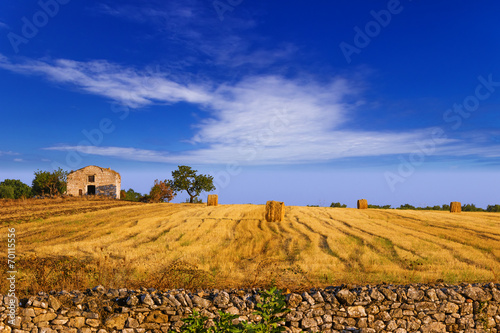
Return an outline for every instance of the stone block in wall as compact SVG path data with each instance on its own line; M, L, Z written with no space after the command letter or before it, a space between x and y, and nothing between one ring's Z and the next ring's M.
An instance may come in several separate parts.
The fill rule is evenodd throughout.
M33 323L36 323L50 321L56 318L57 316L57 314L53 313L48 313L46 314L42 314L37 316L33 318Z
M192 301L195 306L202 308L206 308L210 307L211 303L211 302L203 298L196 295L193 295L191 298Z
M354 302L356 298L356 297L352 292L347 289L342 289L335 295L336 297L342 305L343 304L352 305Z
M112 329L122 330L124 328L126 320L127 320L128 316L127 314L113 314L107 318L104 324L107 328Z
M89 326L95 328L99 327L100 323L100 320L96 319L86 319L85 323Z
M350 317L355 318L359 318L368 316L367 315L365 309L363 306L350 306L352 307L347 307L347 313Z
M486 292L482 289L478 287L467 287L463 292L467 297L475 301L484 302L486 302L492 299L492 295L491 294Z
M149 313L145 320L146 323L167 323L169 318L168 315L164 314L160 311L153 311Z

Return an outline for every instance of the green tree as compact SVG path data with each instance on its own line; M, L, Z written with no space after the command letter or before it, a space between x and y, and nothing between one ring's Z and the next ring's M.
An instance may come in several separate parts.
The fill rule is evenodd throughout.
M126 193L125 198L125 200L129 201L133 201L137 202L140 201L143 195L140 193L134 191L134 190L130 188L124 193Z
M376 205L372 205L370 204L369 203L368 208L383 209L391 209L391 205L382 205L384 206Z
M32 183L32 188L33 194L38 195L43 195L47 193L53 195L62 194L66 192L67 178L68 172L63 170L60 168L52 172L39 170L34 173L35 177Z
M339 202L335 202L337 203L332 202L330 206L330 207L337 208L346 208L347 206L346 204L342 204Z
M31 187L27 185L19 180L9 179L5 179L4 181L0 183L0 186L4 185L5 186L9 186L13 188L14 193L14 197L15 199L24 198L28 198L32 196L32 192Z
M13 199L15 198L14 189L12 186L0 184L0 198L7 199Z
M488 205L487 209L485 209L489 212L500 212L500 205L496 204L497 205Z
M403 204L405 205L401 205L398 209L403 209L401 210L409 209L413 210L417 209L413 206L409 204Z
M475 204L465 204L463 205L462 206L462 211L468 211L472 212L483 211L485 210L479 207L476 207Z
M195 198L203 191L209 192L216 189L213 183L213 176L207 175L196 175L197 170L193 170L190 166L178 166L178 170L173 171L172 174L173 180L166 181L170 187L175 193L181 191L186 191L190 197L190 203L193 203Z

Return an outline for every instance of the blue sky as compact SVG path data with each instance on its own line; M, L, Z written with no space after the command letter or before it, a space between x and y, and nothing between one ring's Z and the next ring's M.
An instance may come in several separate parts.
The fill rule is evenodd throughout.
M40 0L0 3L0 108L2 115L0 138L0 179L15 178L30 184L35 170L50 170L57 166L69 171L89 165L108 166L122 174L122 187L148 193L155 179L167 179L178 165L190 165L200 172L214 175L220 203L263 203L267 200L281 200L290 205L345 203L352 208L361 197L374 204L434 205L458 201L483 206L500 203L500 42L499 3L493 1L469 2L380 1L252 2L247 0L185 1L109 1ZM179 195L174 202L184 201L186 195Z

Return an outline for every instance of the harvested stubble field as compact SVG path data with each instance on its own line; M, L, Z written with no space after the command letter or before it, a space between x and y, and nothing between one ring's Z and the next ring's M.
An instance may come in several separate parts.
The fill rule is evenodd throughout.
M458 214L440 211L387 210L287 206L284 222L265 222L265 205L221 205L216 207L199 204L139 204L120 202L123 206L90 212L76 209L73 215L50 217L33 221L3 222L0 231L5 236L8 227L15 227L17 240L16 251L20 257L18 289L27 293L43 289L82 289L100 284L114 287L139 286L162 288L243 287L276 285L282 288L296 289L336 284L399 283L444 281L449 283L500 281L500 213L466 212ZM1 253L6 253L6 241L0 244ZM11 207L1 207L0 212L4 220L4 211Z
M0 199L0 223L8 222L27 221L39 220L53 216L66 215L72 215L77 213L81 213L106 209L123 206L128 206L134 203L97 197L71 198L73 197L56 197L58 198L36 199L22 199L16 200L4 199Z

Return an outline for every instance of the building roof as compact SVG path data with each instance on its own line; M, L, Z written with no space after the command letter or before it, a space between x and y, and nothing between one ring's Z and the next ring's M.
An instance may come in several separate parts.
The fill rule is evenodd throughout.
M73 171L73 170L67 175L69 175L78 171L81 171L87 168L92 167L98 168L102 170L103 172L105 171L113 173L117 175L121 180L121 177L119 173L109 168L104 168L97 166L93 165L89 165L89 166L84 167Z

